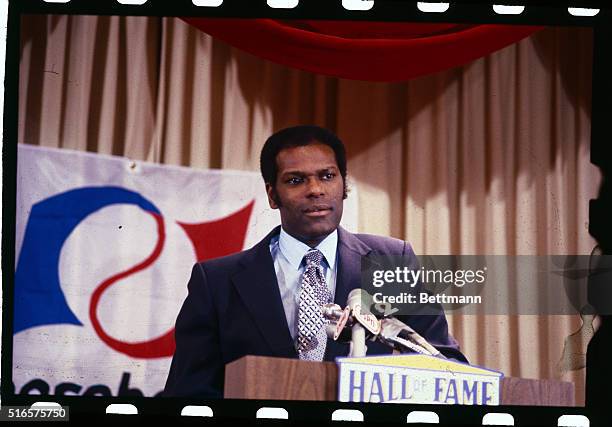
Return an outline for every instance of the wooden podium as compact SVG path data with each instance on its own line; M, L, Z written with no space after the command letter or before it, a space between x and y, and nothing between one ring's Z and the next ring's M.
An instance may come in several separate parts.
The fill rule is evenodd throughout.
M332 362L312 362L293 359L253 356L247 356L226 365L224 398L253 399L332 401L337 400L337 380L338 372L336 364ZM501 405L558 406L575 406L574 383L552 380L541 380L506 377L501 380Z

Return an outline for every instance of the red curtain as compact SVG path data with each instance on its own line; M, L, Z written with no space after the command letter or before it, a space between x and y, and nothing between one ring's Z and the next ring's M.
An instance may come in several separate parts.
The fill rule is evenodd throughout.
M211 35L235 47L262 58L284 65L316 73L350 79L389 82L406 80L464 64L516 42L542 28L533 26L498 25L428 24L346 21L320 21L300 20L282 21L267 19L231 19L183 18L186 22Z

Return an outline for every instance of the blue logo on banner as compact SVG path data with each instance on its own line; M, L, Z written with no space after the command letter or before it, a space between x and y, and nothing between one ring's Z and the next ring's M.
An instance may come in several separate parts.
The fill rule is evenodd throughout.
M161 215L157 207L138 193L118 187L84 187L58 194L33 205L24 234L24 238L15 275L14 323L13 334L31 327L52 324L72 324L82 326L82 324L69 307L60 286L59 273L59 264L61 248L74 229L89 215L107 206L115 204L124 204L135 205L150 213Z

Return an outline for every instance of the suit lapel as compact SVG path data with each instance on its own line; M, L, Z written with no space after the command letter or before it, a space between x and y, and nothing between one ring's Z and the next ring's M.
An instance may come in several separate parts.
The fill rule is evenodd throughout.
M297 355L288 327L278 285L272 257L269 248L271 238L279 232L280 227L277 227L250 251L249 256L242 261L243 269L233 276L232 280L243 302L263 336L275 356L282 357L293 357Z
M340 227L338 229L339 234L338 253L338 269L334 302L342 307L346 306L348 295L352 290L361 286L361 257L367 255L372 249L352 234Z
M361 257L367 255L372 249L352 234L340 227L338 229L338 260L335 297L334 302L344 308L346 306L348 295L350 291L361 286ZM328 338L325 360L333 360L337 357L342 356L347 356L349 347L347 343L341 343Z

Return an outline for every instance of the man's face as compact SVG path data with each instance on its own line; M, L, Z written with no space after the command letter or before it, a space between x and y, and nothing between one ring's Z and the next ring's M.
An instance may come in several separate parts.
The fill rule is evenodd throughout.
M276 185L274 189L270 184L265 184L271 209L280 209L281 222L285 231L294 237L313 247L315 246L338 227L342 216L343 206L344 183L338 167L333 149L326 145L317 142L304 146L287 148L280 151L276 158L278 170Z

